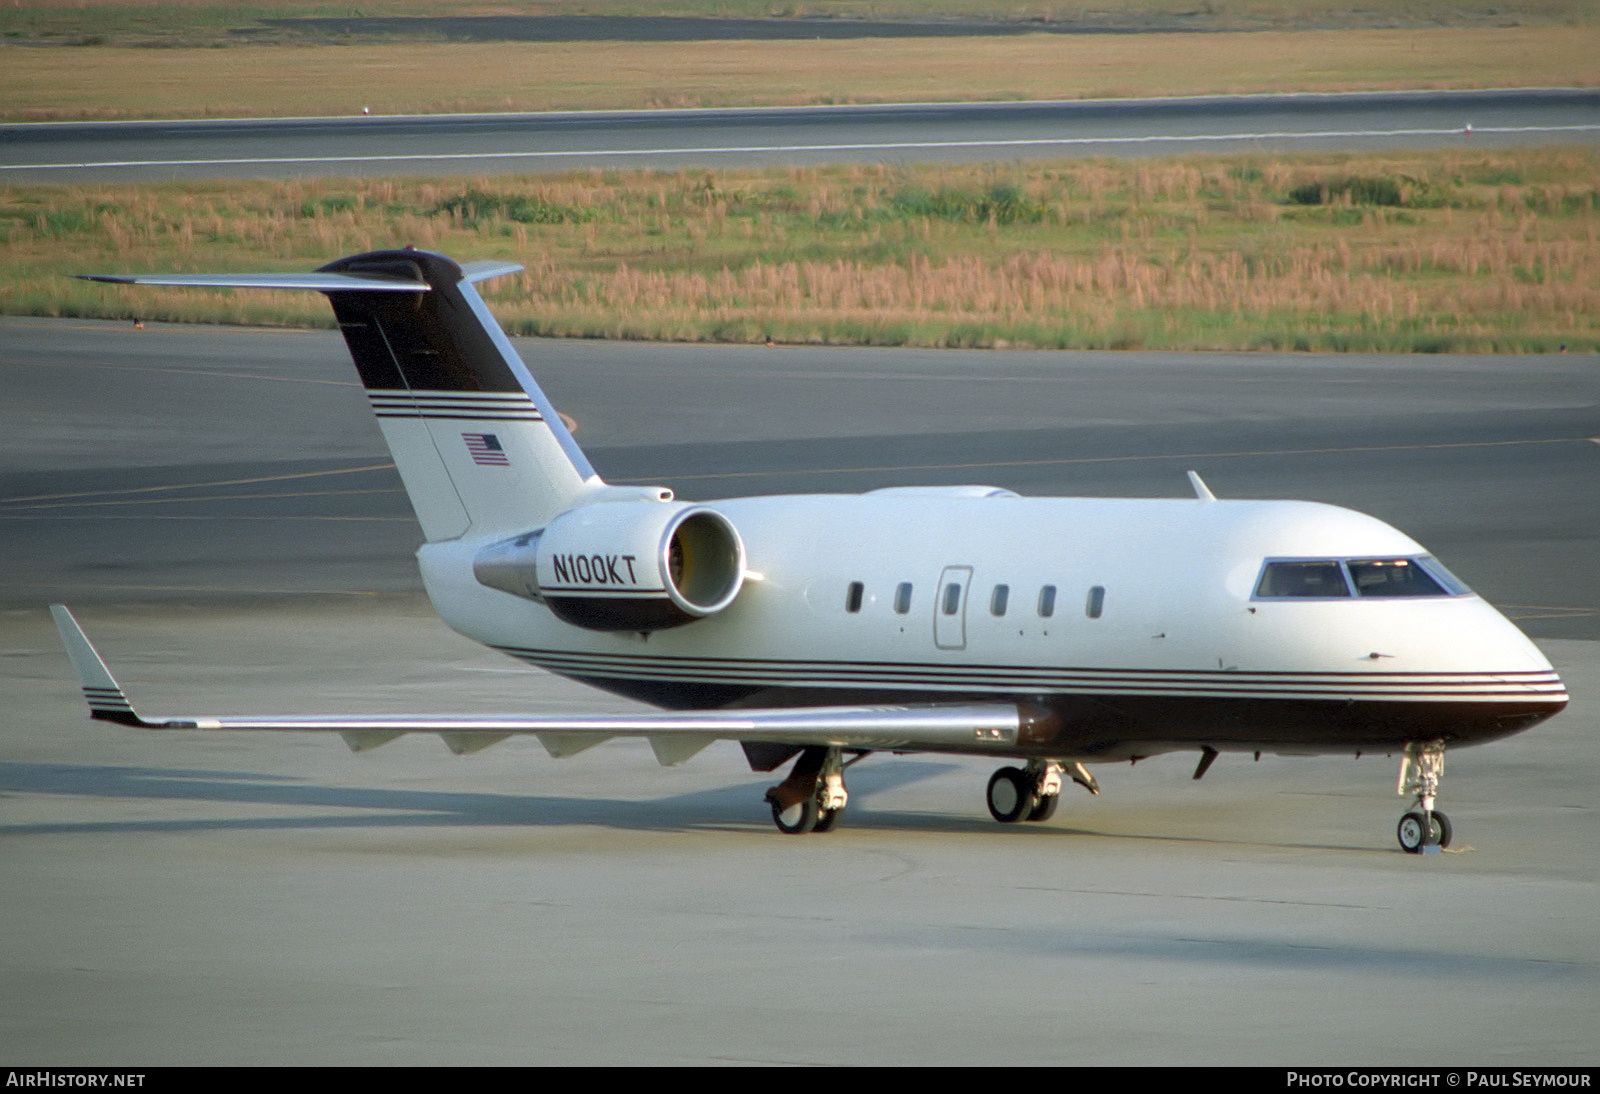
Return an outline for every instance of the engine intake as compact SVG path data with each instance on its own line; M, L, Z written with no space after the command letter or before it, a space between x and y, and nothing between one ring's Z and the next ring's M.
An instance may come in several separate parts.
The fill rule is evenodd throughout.
M715 509L682 503L620 502L587 505L561 514L543 528L484 547L474 558L474 575L481 584L546 604L559 618L578 626L601 631L650 631L678 626L724 610L742 589L746 563L743 543L732 523Z

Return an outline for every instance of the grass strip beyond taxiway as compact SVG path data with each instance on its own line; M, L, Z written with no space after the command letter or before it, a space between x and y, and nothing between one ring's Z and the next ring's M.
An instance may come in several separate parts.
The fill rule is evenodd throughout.
M601 172L455 180L337 179L143 186L17 186L0 193L0 312L265 324L329 325L324 303L310 294L113 287L70 280L80 272L308 270L342 254L409 243L466 259L510 258L528 269L485 286L493 311L514 334L665 340L988 347L1533 352L1600 348L1600 148L1246 156L975 165Z

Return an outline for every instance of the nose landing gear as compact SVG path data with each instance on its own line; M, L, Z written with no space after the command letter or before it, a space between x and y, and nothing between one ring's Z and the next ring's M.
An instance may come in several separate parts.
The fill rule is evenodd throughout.
M1434 853L1450 845L1454 831L1447 816L1433 808L1442 776L1445 743L1441 738L1430 741L1413 741L1407 743L1401 762L1397 791L1402 796L1414 793L1416 808L1402 815L1397 828L1397 839L1403 850L1411 854Z

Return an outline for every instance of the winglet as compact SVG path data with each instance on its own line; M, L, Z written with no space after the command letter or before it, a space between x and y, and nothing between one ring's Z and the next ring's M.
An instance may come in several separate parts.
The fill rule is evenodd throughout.
M139 717L120 686L71 613L63 604L53 604L50 609L91 711L92 718L143 727L150 725Z

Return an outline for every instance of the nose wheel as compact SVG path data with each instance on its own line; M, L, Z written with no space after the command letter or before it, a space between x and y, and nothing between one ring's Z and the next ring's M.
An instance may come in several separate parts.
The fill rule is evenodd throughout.
M1448 847L1453 837L1453 828L1447 816L1433 808L1442 776L1445 744L1443 740L1408 742L1401 763L1397 790L1400 795L1415 795L1415 808L1402 816L1397 827L1397 840L1406 853L1419 854Z
M1444 813L1413 810L1404 814L1400 820L1397 829L1398 842L1406 852L1415 854L1424 853L1429 846L1444 848L1449 846L1453 835L1452 825Z

